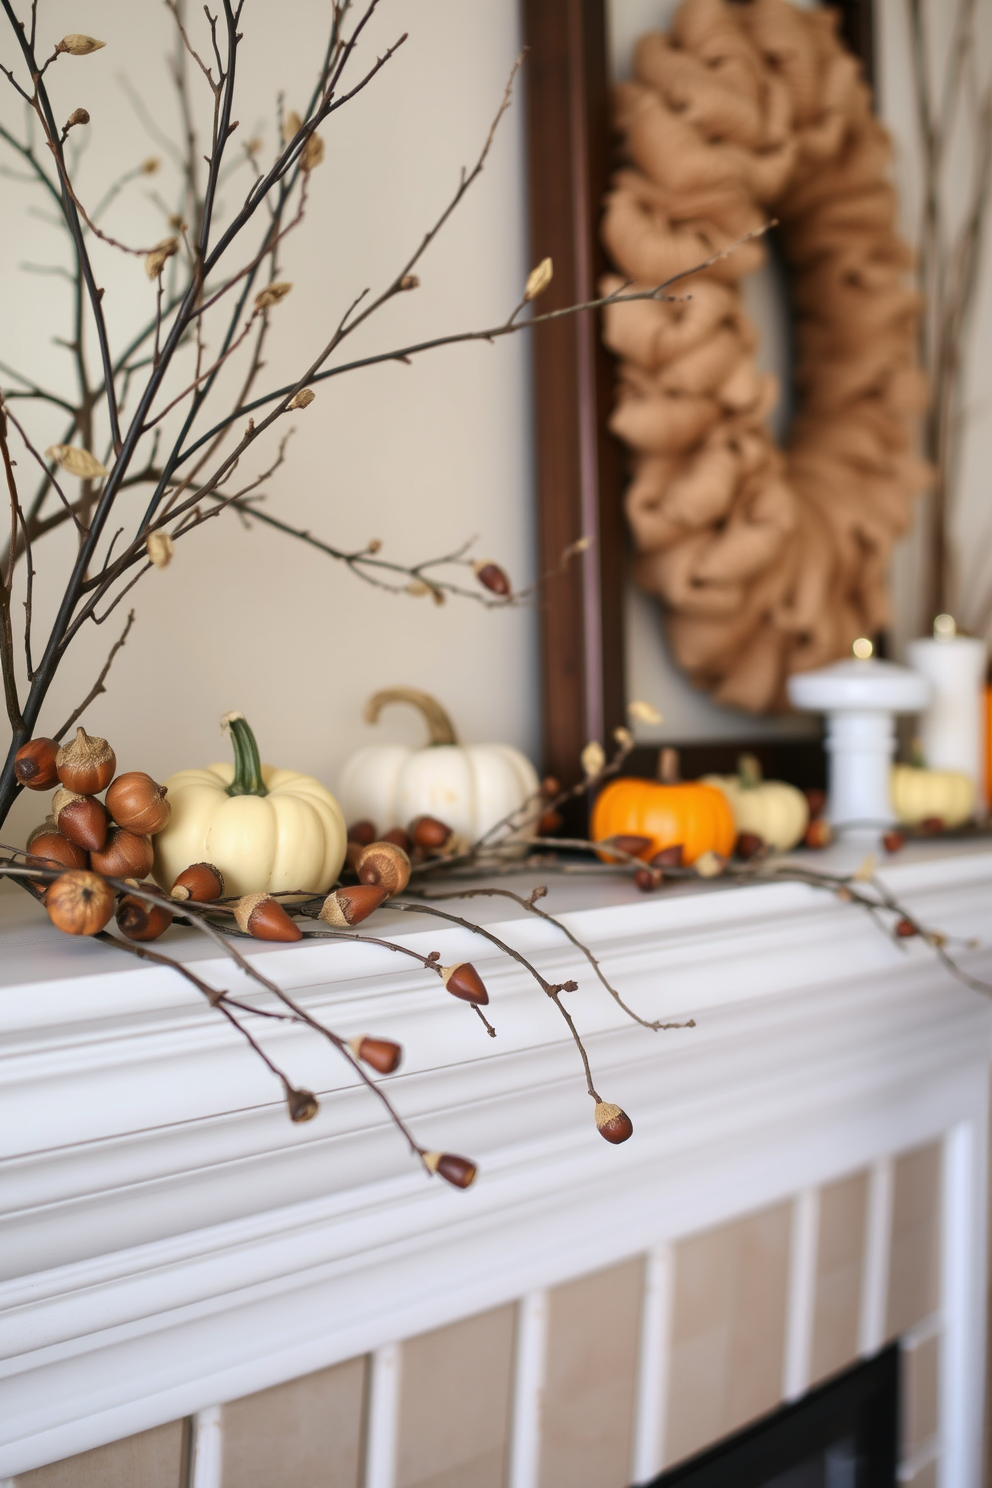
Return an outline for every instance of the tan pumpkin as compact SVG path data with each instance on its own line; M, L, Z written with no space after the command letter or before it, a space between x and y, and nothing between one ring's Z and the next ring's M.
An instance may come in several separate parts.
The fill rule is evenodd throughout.
M924 768L913 765L899 764L892 768L890 788L892 806L900 822L909 825L916 825L928 820L938 820L947 828L957 827L969 820L975 810L977 795L975 783L968 775L959 772Z
M591 818L591 839L597 842L620 836L637 836L649 839L649 843L638 856L647 861L664 849L681 845L683 863L690 865L705 853L711 851L727 857L733 849L736 833L733 815L725 795L713 786L700 782L678 782L669 778L660 783L638 778L620 778L609 783L597 798ZM662 750L658 771L668 778L674 774L672 750Z
M763 780L760 764L754 755L744 754L738 760L738 773L732 776L712 775L703 777L703 782L721 790L727 798L733 812L738 834L749 833L759 837L774 851L788 851L802 840L809 822L809 804L801 791L786 782Z

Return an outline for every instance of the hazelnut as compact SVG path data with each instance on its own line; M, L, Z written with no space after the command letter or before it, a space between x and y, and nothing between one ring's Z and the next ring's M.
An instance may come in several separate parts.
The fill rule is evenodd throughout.
M116 767L116 758L114 752L105 739L95 736L89 736L82 727L78 727L75 740L70 744L59 749L56 761L56 766L59 779L65 788L80 795L92 795L106 788L113 778Z
M59 746L55 741L46 737L40 737L29 741L20 748L15 756L14 773L18 782L29 789L36 790L46 789L55 784L58 779L56 764Z
M154 854L150 839L146 836L135 834L120 826L111 826L105 846L101 850L90 853L91 866L94 870L108 877L143 879L151 872Z
M86 870L70 870L59 877L50 885L45 902L52 923L65 933L73 935L94 935L104 929L114 912L114 892L100 875Z
M158 784L145 772L135 771L120 775L110 785L105 798L108 812L117 824L137 834L155 834L167 825L171 815L171 805L166 799L167 787Z

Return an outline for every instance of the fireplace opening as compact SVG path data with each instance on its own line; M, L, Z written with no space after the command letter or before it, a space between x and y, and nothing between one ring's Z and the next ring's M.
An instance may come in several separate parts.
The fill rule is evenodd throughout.
M898 1462L900 1349L897 1343L813 1391L796 1401L653 1479L648 1488L776 1488L896 1488Z

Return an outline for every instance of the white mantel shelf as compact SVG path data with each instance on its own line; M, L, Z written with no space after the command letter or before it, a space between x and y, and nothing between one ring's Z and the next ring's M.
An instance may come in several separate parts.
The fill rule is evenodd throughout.
M699 885L643 897L617 881L551 879L547 901L594 950L625 998L648 1018L697 1019L696 1029L654 1034L626 1020L558 930L495 899L467 907L554 979L580 982L568 1005L585 1034L599 1091L632 1114L635 1138L616 1149L597 1138L576 1052L557 1013L521 969L463 930L395 913L374 930L448 962L472 958L489 987L496 1040L431 977L387 950L341 943L252 949L272 976L341 1034L380 1033L404 1044L404 1068L385 1083L424 1144L471 1155L481 1166L476 1186L463 1194L422 1176L378 1105L325 1043L293 1026L260 1029L277 1062L322 1096L318 1119L293 1128L272 1079L234 1032L174 972L138 963L98 944L69 942L19 893L0 892L0 1478L183 1416L587 1272L868 1165L883 1156L958 1130L961 1222L949 1243L964 1299L948 1368L972 1415L981 1389L985 1142L992 1006L952 978L919 939L895 945L857 908L802 885ZM974 845L909 851L882 865L883 878L926 924L966 939L990 935L992 850ZM187 931L169 943L208 981L254 1001L257 989ZM992 976L992 951L962 951L968 969Z

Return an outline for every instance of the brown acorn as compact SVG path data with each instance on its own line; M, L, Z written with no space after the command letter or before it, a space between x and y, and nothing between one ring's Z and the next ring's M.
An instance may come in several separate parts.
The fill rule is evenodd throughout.
M171 805L166 799L167 787L158 784L145 772L135 771L119 775L110 785L105 798L107 810L117 824L139 835L151 835L160 831L167 825L171 815Z
M374 824L366 819L350 825L347 830L347 841L359 844L364 847L376 840L376 830Z
M116 913L117 924L123 935L130 940L140 942L156 940L169 928L173 919L172 913L162 906L149 903L134 895L124 895L119 902Z
M512 591L510 581L504 570L497 564L489 560L484 560L475 562L473 566L476 577L480 584L491 592L501 597L509 597Z
M409 882L411 866L406 850L394 843L385 841L374 841L363 849L356 863L356 870L361 883L381 887L389 897L403 891Z
M54 793L52 807L58 830L71 841L91 852L101 850L106 843L109 825L106 809L101 802L92 796L76 794L62 787Z
M87 735L83 727L77 727L75 740L70 744L59 749L56 761L58 778L67 789L81 795L93 795L106 788L113 778L116 767L116 758L114 752L105 739Z
M50 886L44 903L54 925L65 933L73 935L93 935L104 929L114 912L114 892L104 879L97 874L86 870L71 870L58 877Z
M823 789L811 788L803 792L806 798L810 816L814 819L820 816L826 805L826 793Z
M755 833L743 832L738 835L735 845L735 854L746 862L767 852L767 845L762 837Z
M452 834L451 828L436 818L426 815L415 818L410 824L409 831L413 844L429 851L437 851L445 846Z
M454 965L439 968L443 983L449 992L460 999L476 1005L488 1005L489 995L475 967L470 963L459 963Z
M613 846L619 851L631 857L639 857L651 843L651 839L640 835L628 834L619 834L611 837L604 842L603 847Z
M649 866L655 868L679 868L683 866L683 854L684 850L682 844L676 844L659 851L649 861Z
M188 866L177 876L170 891L170 897L175 900L202 903L211 902L223 896L225 884L224 877L220 870L210 863L202 862Z
M468 1159L451 1153L427 1152L422 1154L423 1163L431 1173L436 1173L453 1186L463 1189L469 1187L474 1180L477 1170L476 1165Z
M382 841L393 844L401 848L404 852L409 853L411 845L409 833L402 827L394 827L382 835Z
M652 892L661 885L663 878L661 870L644 867L636 870L634 874L634 882L637 888L646 893Z
M135 834L120 826L111 826L105 846L100 850L90 854L91 867L97 872L109 877L143 879L150 873L155 854L148 836Z
M563 826L563 817L558 811L545 811L540 817L538 823L537 836L544 837L553 835Z
M314 1118L319 1110L319 1102L313 1092L305 1089L297 1089L287 1086L286 1095L287 1103L291 1120L295 1123L304 1123Z
M337 927L353 926L363 921L380 906L386 897L386 889L373 885L360 884L336 889L326 897L317 918L328 924Z
M299 941L302 937L302 932L275 898L265 893L254 893L243 896L234 907L235 918L239 927L253 937L266 940L285 942Z
M898 938L909 938L915 936L919 933L917 928L913 922L904 917L898 920L895 926L895 933Z
M812 819L807 827L804 837L804 842L807 847L815 849L825 848L833 841L833 833L829 823L823 817Z
M599 1100L595 1108L595 1118L597 1129L603 1138L614 1145L627 1141L633 1133L632 1123L628 1115L617 1105Z
M356 1058L368 1064L381 1074L391 1074L397 1069L401 1061L403 1052L401 1046L393 1041L380 1039L367 1035L359 1035L348 1040L349 1047Z
M46 737L39 737L24 744L15 755L14 770L15 777L21 785L33 790L47 789L58 781L56 761L60 746L53 740Z
M899 851L905 846L906 838L904 834L897 830L893 829L884 833L881 838L882 844L888 854L893 854Z
M942 818L935 816L925 818L921 821L920 826L921 830L926 833L932 835L938 835L945 830L945 824Z

